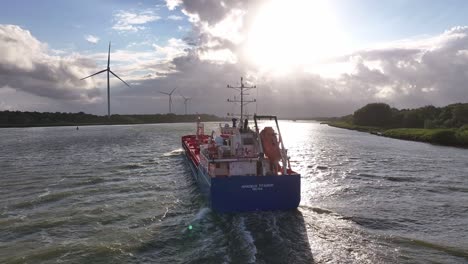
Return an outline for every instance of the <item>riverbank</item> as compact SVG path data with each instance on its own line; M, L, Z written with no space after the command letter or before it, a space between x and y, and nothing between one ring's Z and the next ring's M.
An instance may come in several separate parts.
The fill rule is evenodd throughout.
M85 123L58 123L36 124L0 124L0 128L18 128L39 127L55 127L68 126L73 127L92 126L115 125L132 125L155 124L178 123L185 123L196 122L193 120L185 120L167 121L163 121L141 122L107 122ZM222 121L225 119L209 120L202 120L206 122L218 121Z
M213 115L203 114L193 114L187 115L165 114L141 115L111 115L110 117L87 114L82 112L78 113L49 113L10 111L0 111L0 128L25 127L40 127L63 126L78 126L101 125L131 125L144 124L167 123L176 123L193 122L199 118L204 121L220 121L224 119Z
M0 129L3 128L18 128L39 127L55 127L68 126L72 127L91 126L112 125L129 125L148 124L169 123L177 123L175 122L122 122L97 122L95 123L50 123L28 124L0 124Z
M440 145L468 148L468 125L458 129L454 128L446 129L441 128L435 129L404 128L388 128L364 126L360 126L341 121L322 122L322 123L334 127L359 131L397 139L414 141L423 142Z

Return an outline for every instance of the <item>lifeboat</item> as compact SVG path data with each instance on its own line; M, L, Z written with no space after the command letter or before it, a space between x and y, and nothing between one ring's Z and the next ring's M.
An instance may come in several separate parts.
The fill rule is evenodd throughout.
M270 166L273 172L276 174L278 173L280 167L278 162L281 160L281 153L279 143L276 136L274 129L271 127L265 127L260 133L260 137L261 139L264 152L265 155L269 158L270 162Z

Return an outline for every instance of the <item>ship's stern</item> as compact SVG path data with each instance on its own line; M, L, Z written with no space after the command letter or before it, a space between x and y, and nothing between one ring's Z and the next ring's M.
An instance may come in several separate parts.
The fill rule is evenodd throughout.
M236 176L212 178L210 191L211 201L211 206L215 211L222 212L262 211L283 210L289 210L296 209L300 202L301 193L300 174L291 174L293 175L269 176Z

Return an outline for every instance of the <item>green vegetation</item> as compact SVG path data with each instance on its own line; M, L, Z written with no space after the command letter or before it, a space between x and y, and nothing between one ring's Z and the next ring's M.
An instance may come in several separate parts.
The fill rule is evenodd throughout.
M365 126L355 125L351 123L344 121L336 121L332 122L324 122L335 127L353 130L355 130L363 132L379 132L384 131L384 129L377 127Z
M468 104L452 104L445 107L441 107L427 106L415 109L404 109L400 110L393 108L383 103L371 103L355 111L353 115L329 119L326 123L332 126L366 132L399 139L427 142L435 144L465 147L468 147Z
M382 135L384 136L401 139L417 141L427 142L439 144L444 145L456 145L456 139L455 137L456 129L425 129L403 128L398 129L392 129L385 131Z
M392 123L392 111L389 105L382 103L373 103L365 106L355 111L353 116L353 120L356 125L367 126L385 126Z
M76 113L62 113L58 112L54 113L44 112L46 113L34 112L6 111L0 111L0 127L18 127L41 126L61 126L94 125L132 124L159 123L194 122L198 116L204 121L218 121L223 119L216 116L203 114L201 115L185 115L165 114L143 115L111 115L111 117L86 114L82 112Z
M399 110L395 108L391 109L388 105L381 103L377 104L370 104L356 111L353 116L353 122L362 125L372 125L381 127L406 128L426 128L430 129L437 128L459 128L468 123L468 104L453 104L443 107L426 106L414 109L405 109Z

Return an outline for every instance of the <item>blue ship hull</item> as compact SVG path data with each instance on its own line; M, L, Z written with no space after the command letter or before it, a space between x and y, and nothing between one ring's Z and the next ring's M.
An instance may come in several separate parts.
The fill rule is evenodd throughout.
M202 166L197 166L192 162L190 158L186 158L189 164L193 175L203 193L208 197L212 209L218 212L268 211L275 210L289 210L296 209L300 202L300 196L301 190L299 174L276 176L235 176L211 178Z

